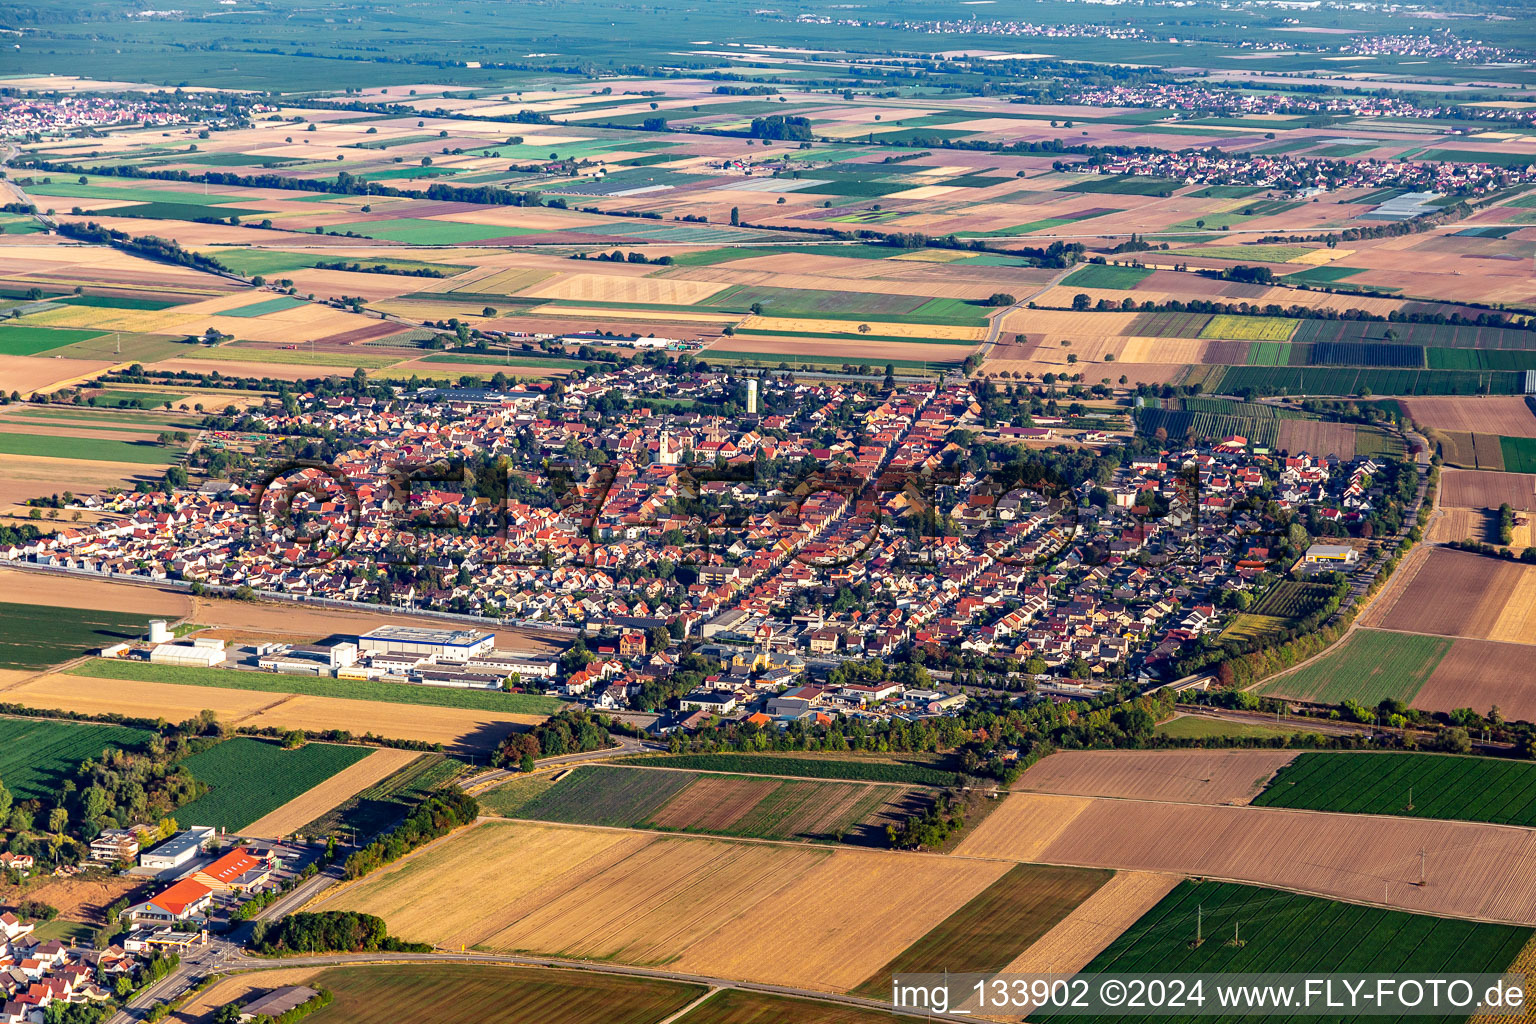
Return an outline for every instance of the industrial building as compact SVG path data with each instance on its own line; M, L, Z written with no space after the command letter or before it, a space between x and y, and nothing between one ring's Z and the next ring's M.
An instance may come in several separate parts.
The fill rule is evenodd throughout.
M494 635L478 630L446 630L397 625L382 625L360 636L357 641L360 649L367 654L413 654L424 655L438 662L455 662L462 663L490 652L494 645Z
M140 867L165 871L183 867L203 853L207 846L216 836L215 828L204 826L194 826L177 833L150 851L142 853L139 858Z
M189 644L177 643L161 643L152 648L149 657L150 662L156 664L203 667L217 667L226 661L225 641L217 638L197 638Z

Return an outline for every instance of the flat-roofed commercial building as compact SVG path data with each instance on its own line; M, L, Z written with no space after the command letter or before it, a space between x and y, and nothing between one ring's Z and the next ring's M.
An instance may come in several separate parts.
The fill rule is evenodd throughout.
M489 652L494 648L494 635L478 630L447 630L398 625L383 625L361 635L358 640L358 646L362 651L372 654L412 654L425 655L437 661L461 663Z

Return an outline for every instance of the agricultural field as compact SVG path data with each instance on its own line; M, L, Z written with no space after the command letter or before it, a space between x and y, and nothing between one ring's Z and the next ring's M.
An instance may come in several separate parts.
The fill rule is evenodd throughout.
M1414 566L1412 575L1369 609L1367 625L1408 633L1536 644L1536 566L1480 556L1447 548L1436 548Z
M155 734L151 731L111 725L65 722L25 718L0 717L0 781L16 800L52 800L67 777L84 761L98 758L108 747L135 750L143 748Z
M1271 777L1294 759L1295 754L1287 751L1215 751L1193 750L1185 751L1061 751L1040 760L1022 775L1013 789L1062 795L1219 804L1245 804L1261 791Z
M415 751L393 748L379 748L246 826L246 833L251 836L275 838L285 836L300 830L309 822L352 800L363 791L377 787L384 779L391 777L422 756Z
M1088 265L1067 276L1062 282L1063 286L1071 286L1131 290L1154 272L1149 268L1127 267L1108 265Z
M649 979L501 965L448 963L330 968L319 972L307 984L331 991L334 1001L310 1016L319 1024L342 1024L387 1018L405 1024L653 1024L683 1009L707 992L702 986Z
M308 835L331 835L344 834L366 837L377 834L405 816L418 803L433 791L451 783L466 769L463 763L440 754L431 753L417 755L391 774L333 807L324 814L299 826L298 831Z
M1213 317L1202 329L1199 336L1204 338L1264 342L1286 342L1297 328L1297 321L1275 317L1257 317L1220 314Z
M910 784L922 786L946 787L955 783L956 773L920 755L865 756L857 754L834 758L823 756L720 753L709 754L656 755L622 759L618 762L714 772L734 772L758 775Z
M210 786L209 793L178 809L178 814L188 820L237 833L375 752L367 748L310 742L295 750L285 750L273 742L237 736L194 755L181 762L197 780Z
M1369 970L1433 973L1442 970L1503 972L1533 933L1529 928L1451 920L1337 902L1263 888L1220 882L1184 881L1087 965L1088 972L1321 972L1342 970L1346 964ZM1066 1016L1035 1011L1030 1019L1110 1021L1123 1018ZM1197 907L1203 941L1194 943ZM1241 944L1225 940L1236 935ZM1175 1016L1169 1020L1199 1020Z
M771 1024L777 1022L800 1024L920 1024L920 1019L909 1015L872 1010L739 989L724 989L678 1020L677 1024Z
M1277 740L1295 736L1300 733L1315 732L1302 724L1292 726L1258 724L1205 717L1193 714L1176 716L1157 725L1155 729L1156 734L1176 739L1221 741L1231 739Z
M268 691L137 681L129 688L114 678L59 673L11 684L0 691L4 701L36 709L183 721L211 709L226 725L317 732L336 731L343 734L442 743L448 750L479 757L496 748L509 735L541 720L545 717L446 706L286 694L275 697ZM257 676L253 671L238 674Z
M1112 872L1020 864L851 991L877 999L889 993L892 975L900 973L990 973L1000 971L1102 887L1112 877Z
M78 657L88 649L141 638L147 629L149 616L88 609L63 609L41 604L0 603L0 669L40 669Z
M1411 635L1370 629L1356 629L1349 637L1315 661L1262 683L1257 692L1265 695L1334 704L1350 699L1370 708L1389 697L1411 705L1453 643L1445 637Z
M208 669L100 659L93 659L69 670L71 674L96 678L168 683L180 686L197 686L364 701L491 711L541 718L559 709L562 704L558 699L537 695L481 691L459 692L430 687L372 681L293 676L234 669Z
M1009 862L806 845L758 843L494 820L460 832L318 902L316 909L351 909L380 915L403 938L446 945L601 959L830 991L845 991L857 986L1011 870ZM783 913L831 886L842 893L837 917ZM466 887L484 893L484 899L464 901ZM892 885L901 885L902 900L889 899Z
M1473 470L1446 469L1442 473L1442 505L1463 508L1497 508L1506 502L1513 508L1528 512L1536 511L1536 478L1526 474Z
M1256 806L1285 807L1363 814L1382 814L1475 821L1530 827L1536 826L1536 766L1527 762L1447 755L1407 753L1304 752L1280 770L1253 802Z
M784 840L848 841L865 845L884 845L884 825L897 823L930 803L922 794L901 786L820 781L805 781L629 767L582 766L526 802L519 802L509 810L510 816L523 819Z
M1022 792L1013 794L957 846L956 857L1004 857L1017 861L1183 874L1309 892L1339 899L1383 905L1413 912L1522 924L1536 919L1536 896L1525 887L1507 885L1511 863L1526 863L1536 839L1530 831L1485 823L1274 808L1064 796ZM1429 866L1428 886L1418 885L1421 849Z
M1267 591L1249 609L1255 614L1279 617L1289 619L1301 619L1319 610L1332 593L1332 588L1326 584L1310 583L1292 580L1281 580Z

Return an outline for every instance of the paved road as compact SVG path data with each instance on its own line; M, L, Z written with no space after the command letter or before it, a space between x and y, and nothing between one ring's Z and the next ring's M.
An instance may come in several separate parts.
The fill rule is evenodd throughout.
M992 350L1000 339L1003 323L1008 314L1026 308L1029 302L1044 294L1063 280L1066 276L1081 267L1076 264L1063 269L1052 277L1047 283L1005 309L990 318L989 331L978 352L980 363L984 363L990 357Z

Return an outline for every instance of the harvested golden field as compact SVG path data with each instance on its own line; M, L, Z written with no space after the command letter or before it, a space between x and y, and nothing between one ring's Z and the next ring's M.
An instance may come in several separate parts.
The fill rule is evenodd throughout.
M830 855L823 851L797 850L772 845L661 837L598 875L586 879L525 914L522 918L486 941L491 948L545 952L580 958L611 959L644 964L670 963L720 928L722 922L748 912L766 899L778 910L797 903L774 898Z
M846 991L861 983L1007 872L1012 865L993 861L961 861L944 857L839 849L784 886L776 885L688 950L675 963L675 970L711 973L757 981L831 991ZM838 914L784 913L787 907L811 908L828 893L837 893Z
M751 980L839 991L855 986L1009 870L1008 861L961 861L932 856L650 835L625 831L493 821L479 824L319 901L318 908L359 910L384 917L395 935L438 944L667 965L677 970L725 974ZM787 913L838 892L836 914ZM464 891L478 891L484 898L466 902Z
M791 335L808 333L835 335L850 335L849 340L857 341L861 333L858 329L862 323L870 328L869 333L882 336L920 339L942 339L980 341L986 337L986 328L895 323L876 319L859 320L807 319L753 315L746 318L739 326L744 329L787 333ZM839 337L828 341L842 341Z
M7 394L14 390L28 398L34 391L51 391L70 382L95 375L115 365L111 360L75 360L56 357L6 355L0 367L0 388Z
M1442 485L1441 504L1448 506L1470 508L1496 508L1507 502L1513 508L1525 511L1536 511L1536 475L1528 474L1447 468L1442 470Z
M1440 517L1434 522L1428 539L1435 544L1466 540L1492 544L1497 543L1497 514L1485 509L1442 508Z
M580 273L567 275L526 290L524 294L539 298L610 302L687 305L701 301L728 286L723 282L685 280L628 275ZM482 290L483 282L474 289Z
M726 323L736 319L736 314L723 312L711 312L663 311L639 309L619 309L554 305L534 307L533 312L543 316L588 319L600 319L612 321L634 320L691 323Z
M1003 969L1004 974L1070 974L1079 971L1169 892L1180 880L1179 875L1141 871L1118 871L1109 881Z
M1054 338L1058 336L1071 339L1096 335L1126 335L1139 314L1127 312L1108 312L1102 313L1059 310L1041 310L1019 309L1004 314L1003 331L1030 334L1044 334Z
M1294 752L1258 750L1194 750L1170 751L1061 751L1042 759L1025 772L1015 787L1023 790L1062 795L1143 799L1216 804L1247 804L1277 771L1296 757Z
M304 984L325 968L321 966L248 971L223 978L191 999L179 1010L171 1014L168 1019L179 1024L211 1024L218 1010L227 1004L246 1001L255 993L264 993L278 987Z
M1525 566L1488 636L1489 640L1525 644L1536 644L1536 567Z
M261 727L316 730L338 729L360 734L372 733L389 738L418 740L442 744L452 749L481 753L493 749L511 733L543 721L548 716L313 696L291 696L280 702L272 703L239 724Z
M1109 867L1205 876L1399 908L1408 911L1529 925L1536 924L1536 831L1474 823L1261 808L1148 802L1131 800L1091 800L1024 793L1013 795L955 850L957 856L1003 857L1085 867ZM1039 841L1039 819L1059 820L1066 813L1071 823L1046 844ZM1428 885L1419 886L1420 848L1427 851Z
M194 717L204 709L213 710L225 724L236 724L264 706L280 700L284 695L250 691L146 682L135 682L130 686L119 680L60 674L50 674L0 691L4 701L38 709L73 711L88 714L113 714L178 722Z
M1463 397L1447 396L1443 397L1418 397L1400 400L1410 417L1421 425L1445 431L1498 434L1508 436L1536 437L1536 415L1521 396L1491 396Z
M446 947L479 946L524 915L590 876L597 875L652 843L652 836L615 830L579 829L489 820L450 836L356 883L326 894L310 909L355 910L382 916L393 933ZM465 901L465 891L479 892L484 898Z
M290 834L413 761L420 755L417 751L392 748L380 748L306 792L270 812L242 830L244 835L265 838L276 838Z
M1535 567L1446 548L1435 548L1419 565L1405 584L1391 589L1391 594L1374 603L1367 614L1370 625L1411 633L1490 639L1497 630L1503 639L1514 625L1528 620L1530 589L1521 587L1523 604L1514 604L1507 619L1504 614L1525 576L1536 573ZM1536 633L1513 638L1522 642L1536 644Z
M125 487L131 489L140 480L150 481L158 476L153 466L140 463L131 464L33 456L0 455L0 509L32 498L52 495L68 488L81 492L89 488Z
M29 572L0 568L0 590L9 602L44 604L58 607L107 610L132 609L136 612L176 619L184 617L192 610L191 599L185 592L152 584L141 586L106 580L98 580L55 573Z

